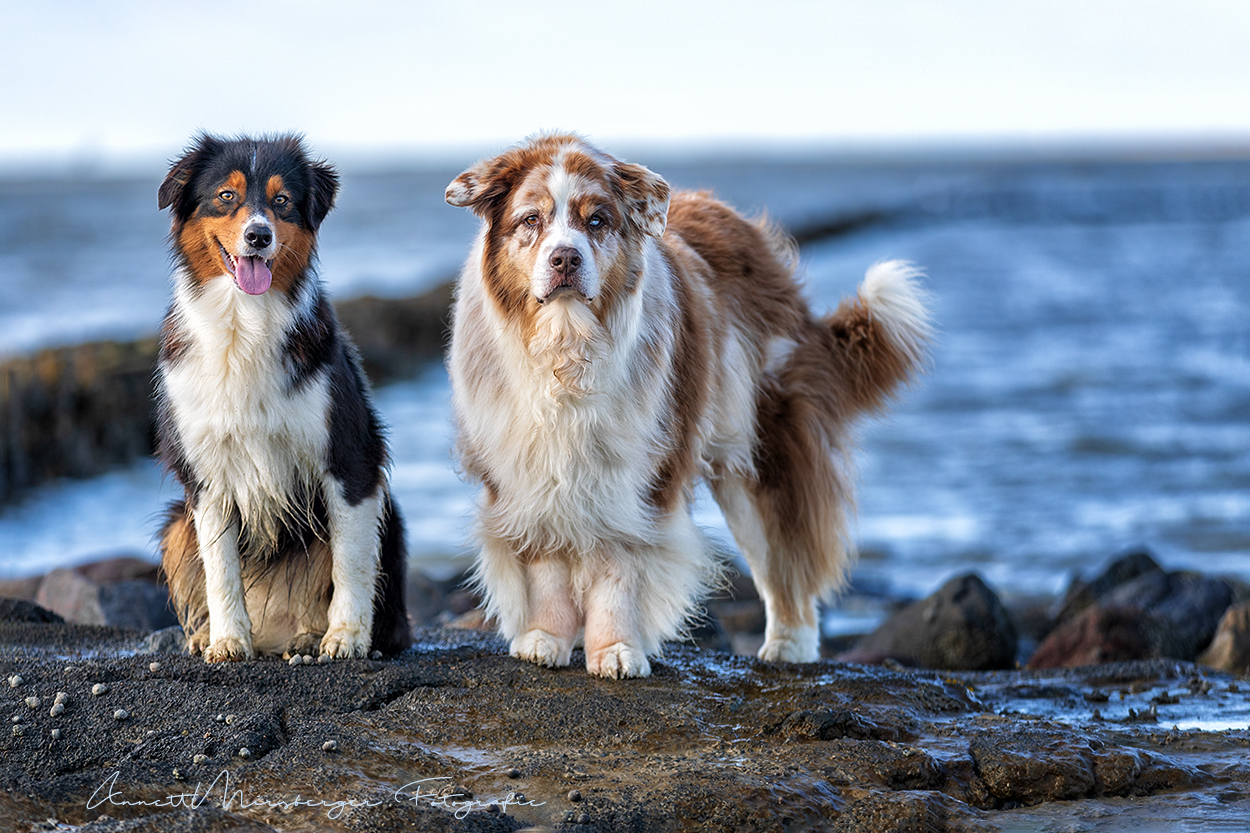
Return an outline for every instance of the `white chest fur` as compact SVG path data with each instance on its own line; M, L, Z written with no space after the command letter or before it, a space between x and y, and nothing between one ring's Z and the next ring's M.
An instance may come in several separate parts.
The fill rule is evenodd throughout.
M176 307L186 345L177 361L162 368L162 381L184 454L201 486L200 501L214 501L225 512L236 506L246 534L272 542L279 519L305 509L289 505L299 486L318 484L324 474L325 451L328 440L328 391L324 378L314 378L297 390L289 390L283 355L286 334L297 314L285 298L273 292L258 296L245 295L227 278L212 281L197 295L179 286Z

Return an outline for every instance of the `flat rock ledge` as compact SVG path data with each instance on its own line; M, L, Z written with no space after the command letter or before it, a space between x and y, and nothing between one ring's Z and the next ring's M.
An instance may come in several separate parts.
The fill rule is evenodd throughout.
M101 832L332 831L737 831L741 830L914 831L1033 829L1158 829L1161 822L1250 818L1250 732L1174 728L1202 715L1245 715L1250 683L1189 664L1158 660L1067 669L1000 672L920 672L825 661L808 665L774 665L683 645L670 645L648 680L612 681L587 676L579 650L570 669L548 670L509 657L500 638L468 629L417 629L413 649L398 658L294 665L277 659L214 665L177 653L146 653L145 633L62 623L0 622L0 686L12 723L0 732L0 829Z

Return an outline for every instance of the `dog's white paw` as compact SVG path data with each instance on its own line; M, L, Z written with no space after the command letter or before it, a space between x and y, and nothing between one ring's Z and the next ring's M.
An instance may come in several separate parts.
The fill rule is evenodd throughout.
M346 627L340 627L329 630L321 640L319 650L321 655L327 655L334 659L362 658L368 655L371 642L371 634L362 630Z
M207 663L248 660L252 659L256 656L249 636L245 638L233 637L221 637L212 641L203 651L203 658Z
M587 670L594 675L616 679L650 676L651 670L649 662L644 652L638 648L623 642L617 642L605 648L587 654Z
M820 657L819 644L819 633L816 627L806 627L790 628L778 627L770 630L765 642L758 652L759 659L768 662L808 663L817 661Z
M565 644L557 637L541 629L533 629L513 639L510 648L511 656L530 661L549 668L568 666L571 658L572 643Z

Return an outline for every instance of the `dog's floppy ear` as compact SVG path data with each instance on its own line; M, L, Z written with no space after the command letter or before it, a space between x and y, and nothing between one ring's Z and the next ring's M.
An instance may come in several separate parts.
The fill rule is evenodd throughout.
M670 189L668 184L663 178L641 165L615 162L612 169L629 209L629 220L646 234L657 238L664 233L667 223Z
M491 208L511 190L516 174L516 167L512 162L511 155L506 153L496 158L479 162L462 173L451 182L445 191L445 199L450 205L470 208L477 216L487 217Z
M321 161L309 164L310 180L304 213L311 231L316 232L326 216L333 207L339 187L339 177L335 168L327 162Z
M221 146L221 141L207 134L201 134L180 158L173 163L166 177L158 190L158 208L162 210L172 207L175 223L185 222L189 217L193 203L190 186L197 170L203 161Z

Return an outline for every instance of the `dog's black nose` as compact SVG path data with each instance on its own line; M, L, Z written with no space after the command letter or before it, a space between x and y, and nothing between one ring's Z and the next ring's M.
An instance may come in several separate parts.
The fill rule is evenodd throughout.
M244 238L247 244L258 249L266 249L271 245L273 238L272 229L265 225L255 224L247 227L244 232Z
M573 247L561 247L554 250L551 255L549 261L551 268L556 272L563 275L568 275L574 273L580 268L582 261L581 254Z

